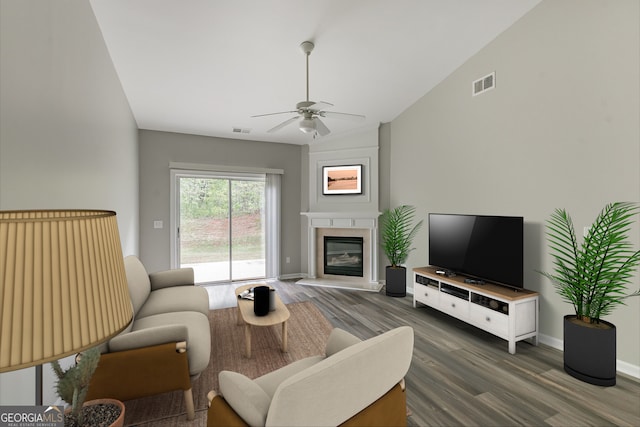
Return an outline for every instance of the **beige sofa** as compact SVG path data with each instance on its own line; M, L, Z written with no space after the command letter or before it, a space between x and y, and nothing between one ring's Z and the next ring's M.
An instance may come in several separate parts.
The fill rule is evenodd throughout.
M138 258L131 256L124 258L125 267L134 314L133 320L127 329L103 346L103 352L97 369L92 378L87 399L108 397L125 400L176 390L184 390L187 419L193 419L195 415L191 383L209 365L211 346L211 335L208 317L209 309L208 293L203 288L194 286L193 269L177 269L149 274Z
M301 360L258 378L252 380L238 373L223 371L219 373L220 394L209 393L210 406L208 414L208 426L314 426L361 425L365 426L384 425L400 426L406 424L406 402L403 379L410 367L413 350L413 328L403 326L364 341L340 329L333 329L326 345L325 355L312 357Z

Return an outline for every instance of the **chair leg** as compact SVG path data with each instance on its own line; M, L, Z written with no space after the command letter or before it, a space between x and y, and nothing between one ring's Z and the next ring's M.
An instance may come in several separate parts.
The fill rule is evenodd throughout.
M187 420L191 421L195 419L195 410L193 397L192 388L189 389L184 391L184 396L187 414Z

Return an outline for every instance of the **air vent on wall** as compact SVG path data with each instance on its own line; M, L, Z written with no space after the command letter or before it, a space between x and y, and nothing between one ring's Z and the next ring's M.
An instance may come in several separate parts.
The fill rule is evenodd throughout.
M232 130L232 132L237 133L241 133L246 134L250 133L251 129L246 128L242 128L234 127Z
M495 71L490 74L477 80L472 83L472 95L475 96L485 92L494 88L495 86Z

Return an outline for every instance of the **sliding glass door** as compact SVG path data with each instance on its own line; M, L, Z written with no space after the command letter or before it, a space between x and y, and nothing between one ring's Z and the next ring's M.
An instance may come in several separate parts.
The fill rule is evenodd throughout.
M265 175L233 174L220 175L204 173L200 174L193 174L175 174L175 186L177 207L176 230L176 257L178 267L193 267L195 274L195 279L197 283L243 280L265 277Z

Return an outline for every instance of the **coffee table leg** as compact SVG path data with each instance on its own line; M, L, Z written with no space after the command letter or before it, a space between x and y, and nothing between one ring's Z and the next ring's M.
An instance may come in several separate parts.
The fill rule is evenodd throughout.
M282 325L282 350L283 352L287 352L288 350L287 331L287 321L284 321Z
M251 358L251 327L247 322L245 325L245 336L246 352L246 356L247 358Z

